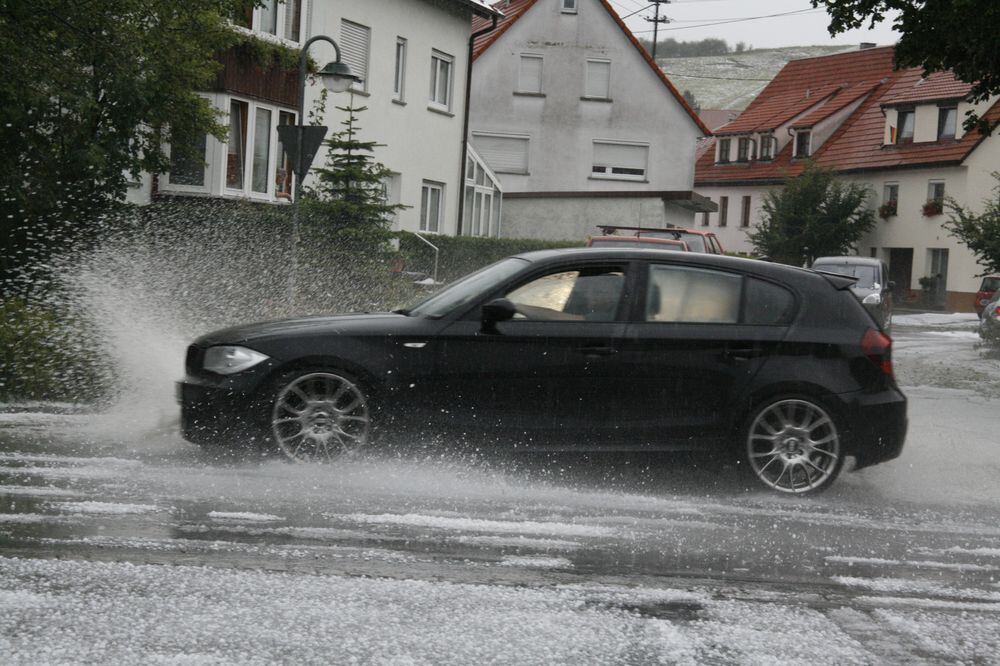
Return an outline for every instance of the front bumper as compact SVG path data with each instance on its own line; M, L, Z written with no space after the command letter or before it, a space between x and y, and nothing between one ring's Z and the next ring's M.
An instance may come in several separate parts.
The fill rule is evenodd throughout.
M265 436L266 408L260 396L260 387L263 381L263 373L253 371L230 377L204 377L188 376L176 383L175 390L181 413L181 435L188 441L201 445L246 446L259 446Z
M907 409L907 398L897 389L893 388L878 393L857 395L848 403L852 450L856 460L856 470L896 458L900 455L904 442L908 426Z

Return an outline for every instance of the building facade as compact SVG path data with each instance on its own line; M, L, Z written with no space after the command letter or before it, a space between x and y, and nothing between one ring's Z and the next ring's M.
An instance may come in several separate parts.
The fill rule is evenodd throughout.
M870 193L868 204L878 216L876 227L859 241L857 254L880 258L888 264L898 300L922 300L944 308L971 311L982 268L970 251L941 226L948 218L943 203L946 197L977 212L997 184L991 174L1000 164L1000 139L961 127L967 111L974 110L992 122L1000 119L1000 102L992 100L976 105L969 103L969 85L956 80L950 73L937 73L924 77L919 69L893 70L893 47L879 47L790 62L738 118L717 130L716 135L703 149L696 166L696 186L718 204L718 212L702 216L698 223L718 233L727 249L751 252L746 233L761 220L763 196L781 185L785 177L799 174L809 161L834 171L845 181L863 185Z
M709 131L641 47L606 0L506 0L493 6L505 14L497 28L475 40L468 141L500 181L503 189L503 237L583 240L599 223L664 227L668 224L689 225L706 203L692 191L696 141ZM473 30L487 23L480 18ZM466 226L462 233L476 233Z
M317 34L336 40L343 60L361 80L344 93L329 94L319 120L334 134L348 115L336 107L366 107L358 115L358 140L378 142L374 157L393 171L385 186L389 203L407 206L395 214L394 229L452 234L457 232L459 200L463 193L465 99L472 16L492 17L495 12L479 0L344 0L336 3L317 0L270 0L234 20L237 29L259 39L296 49ZM245 49L237 48L220 56L223 66L214 89L205 93L229 124L228 137L221 141L211 136L190 138L204 155L203 161L177 158L167 173L149 177L135 189L131 198L141 201L163 194L247 199L275 203L290 202L293 192L293 179L287 154L278 139L277 126L299 123L297 69L278 66L261 67ZM322 85L307 79L305 98L306 123L311 113L318 113ZM334 49L321 40L310 47L309 56L321 66L335 58ZM321 148L312 166L322 166L326 155Z

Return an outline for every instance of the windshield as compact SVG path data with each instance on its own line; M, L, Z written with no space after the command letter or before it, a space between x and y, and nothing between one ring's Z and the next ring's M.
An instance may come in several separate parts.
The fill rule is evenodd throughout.
M420 300L415 305L402 311L410 315L435 318L443 316L458 307L467 304L487 289L504 281L524 268L528 262L523 259L511 257L490 265L466 276L431 295Z
M1000 277L988 277L983 279L981 286L980 291L996 291L1000 286Z
M867 288L873 288L878 278L878 274L875 266L869 265L838 263L840 264L828 263L814 264L813 269L855 277L859 280L855 283L854 287Z

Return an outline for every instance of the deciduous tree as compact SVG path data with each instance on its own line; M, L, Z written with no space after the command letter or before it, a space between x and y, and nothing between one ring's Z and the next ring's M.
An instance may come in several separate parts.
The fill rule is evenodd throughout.
M984 274L1000 274L1000 172L994 172L993 176L999 181L993 191L994 196L983 201L983 212L978 214L957 204L954 200L948 199L945 204L949 214L949 220L942 226L966 244L986 270Z
M800 175L787 179L783 187L766 193L762 204L763 214L761 223L747 234L757 253L779 262L798 266L810 265L815 258L823 256L851 254L857 242L875 224L875 214L867 206L869 191L860 185L840 181L829 171L810 165Z

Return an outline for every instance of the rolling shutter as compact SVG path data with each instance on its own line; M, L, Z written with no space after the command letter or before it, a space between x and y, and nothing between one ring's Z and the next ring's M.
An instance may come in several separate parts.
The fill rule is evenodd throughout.
M540 93L542 89L542 70L543 58L538 56L521 55L520 62L519 83L518 88L519 92L534 93Z
M610 71L611 65L610 61L594 60L588 60L586 64L586 81L585 96L593 98L606 99L610 98Z
M646 171L648 158L648 146L640 145L594 142L594 166L601 166L615 168Z
M528 174L528 138L478 134L473 134L473 144L475 149L487 164L494 172L503 173Z
M360 77L362 82L353 86L358 90L367 90L370 35L370 28L342 19L341 26L341 38L340 42L341 58L351 69L352 73Z

